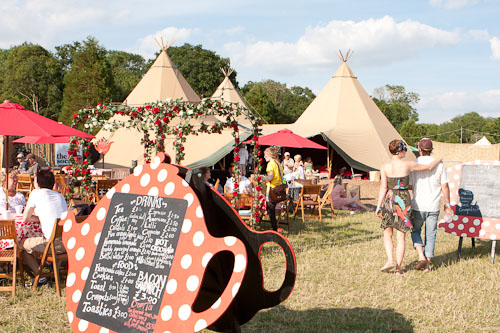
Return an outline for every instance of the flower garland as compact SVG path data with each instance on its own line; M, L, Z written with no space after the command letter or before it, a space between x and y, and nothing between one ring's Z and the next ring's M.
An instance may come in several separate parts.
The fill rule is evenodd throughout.
M221 134L223 130L232 129L232 135L235 141L233 152L232 175L235 179L239 179L240 171L238 165L239 157L238 153L241 147L237 118L244 114L252 124L252 142L254 159L257 163L255 168L256 180L256 192L252 209L252 222L261 222L264 211L263 206L265 197L260 191L262 187L262 180L260 174L262 163L257 139L260 134L260 120L251 113L247 113L245 109L235 104L227 103L206 99L197 104L178 100L170 100L148 103L139 107L104 105L100 102L95 108L81 109L74 115L72 127L82 126L86 129L92 131L102 127L107 130L114 131L122 127L138 129L142 134L141 144L144 148L144 156L146 163L150 163L150 158L158 152L164 152L166 136L174 136L175 163L180 165L184 157L184 145L189 135L200 135L198 133ZM90 190L92 185L90 172L88 168L90 161L90 142L82 138L71 138L70 145L68 152L72 165L69 172L71 176L68 194L73 193L75 188L79 186L88 193L87 197L92 199L94 195ZM232 204L235 205L239 198L238 185L236 181ZM128 116L126 120L116 119L112 122L108 120L116 114ZM82 146L83 162L79 161L77 148ZM174 119L179 122L171 124Z

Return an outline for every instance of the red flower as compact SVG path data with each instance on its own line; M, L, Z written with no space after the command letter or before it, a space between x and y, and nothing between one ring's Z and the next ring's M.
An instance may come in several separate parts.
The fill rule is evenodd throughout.
M150 110L151 106L150 105L146 105L145 108L146 110Z
M137 110L138 112L142 112L142 107L138 107Z
M177 111L178 110L178 106L176 104L173 108L173 111Z
M262 187L258 185L257 184L256 189L257 191L261 191Z
M184 151L184 146L181 146L180 149L180 151Z
M167 123L169 119L168 117L163 117L162 121L165 123Z
M256 210L254 214L256 218L257 217L259 216L259 212L257 211Z
M237 190L236 192L235 190L233 193L233 196L237 196L238 194Z
M234 150L235 153L237 153L241 150L240 149L239 147L235 147Z
M158 118L154 123L156 123L154 124L158 126L161 125L161 122Z
M168 117L171 117L172 115L171 111L170 113L169 111L167 114Z
M260 218L258 217L256 217L255 220L257 223L260 222Z
M78 116L78 114L74 114L73 117L73 119L76 119Z
M235 190L236 189L239 188L239 184L237 181L234 185Z
M178 135L180 137L182 137L183 133L181 132L179 132Z
M258 152L258 156L261 156L262 155L262 151L259 150Z
M236 161L240 161L240 157L239 156L235 156L234 159Z
M240 139L239 138L235 138L235 143L238 144L240 143Z
M90 154L87 150L84 154L85 158L86 157L90 156Z
M159 110L156 106L152 111L153 114L155 114L159 112Z
M262 179L261 175L260 177L259 175L257 178L257 182L258 180L260 182Z
M106 105L105 106L104 104L103 109L106 109Z
M136 112L132 112L131 115L133 117L137 116L139 114Z

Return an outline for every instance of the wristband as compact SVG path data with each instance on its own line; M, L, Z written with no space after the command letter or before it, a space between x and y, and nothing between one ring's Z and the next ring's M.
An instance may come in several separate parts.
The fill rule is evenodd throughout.
M381 206L380 208L380 205L377 205L376 211L380 210Z
M450 203L445 203L444 206L447 207L445 206L450 206Z

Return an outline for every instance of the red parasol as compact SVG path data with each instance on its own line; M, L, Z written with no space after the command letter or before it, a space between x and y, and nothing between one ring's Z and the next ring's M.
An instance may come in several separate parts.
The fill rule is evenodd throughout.
M75 136L80 137L93 138L93 136L84 132L77 130L28 110L21 105L8 101L4 101L0 106L0 134L5 136L4 144L6 155L6 169L8 175L9 157L8 146L9 136L38 136L42 137ZM6 196L8 191L8 178L7 176L6 187ZM8 208L8 196L6 199L7 210Z
M298 135L287 129L284 129L277 132L268 135L262 136L258 138L258 145L275 146L294 148L305 148L322 149L326 150L327 148L316 143L308 139ZM248 144L252 142L252 140L247 140L242 143Z
M41 144L46 144L65 143L69 143L69 137L67 136L51 136L47 137L33 136L27 136L20 138L13 141L15 143L20 143Z

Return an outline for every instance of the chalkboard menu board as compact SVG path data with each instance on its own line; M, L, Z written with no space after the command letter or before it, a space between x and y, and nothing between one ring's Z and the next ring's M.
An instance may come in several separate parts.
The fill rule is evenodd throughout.
M144 332L153 331L167 281L169 276L177 245L188 204L186 200L153 196L121 193L115 193L111 201L101 235L88 277L77 310L77 316L91 322L118 332Z
M462 173L458 192L460 202L457 203L456 214L463 216L471 216L495 218L500 218L500 166L488 165L464 165L462 169Z

